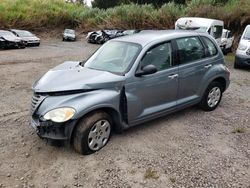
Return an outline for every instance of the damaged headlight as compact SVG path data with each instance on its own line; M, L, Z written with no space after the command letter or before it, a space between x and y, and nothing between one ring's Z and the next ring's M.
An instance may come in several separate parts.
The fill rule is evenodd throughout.
M45 120L50 120L54 122L60 123L65 122L72 118L74 115L75 114L75 110L72 108L68 108L64 107L66 108L60 108L54 109L46 113L43 117Z

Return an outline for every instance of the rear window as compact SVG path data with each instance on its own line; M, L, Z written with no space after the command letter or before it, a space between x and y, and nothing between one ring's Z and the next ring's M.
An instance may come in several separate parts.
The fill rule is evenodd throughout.
M180 64L182 64L195 61L201 59L205 57L205 51L203 46L199 38L197 37L186 37L184 38L176 39L176 44L177 42L179 60Z
M207 51L206 56L209 57L216 55L218 51L217 50L216 46L215 45L210 39L206 37L202 37L202 39L204 42L206 46Z

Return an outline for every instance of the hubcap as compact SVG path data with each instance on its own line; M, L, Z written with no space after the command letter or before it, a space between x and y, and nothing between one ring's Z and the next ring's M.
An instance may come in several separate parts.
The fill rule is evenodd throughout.
M213 89L209 92L207 100L208 106L212 108L216 106L218 103L220 99L221 95L221 91L219 87L213 87L215 88L211 88Z
M107 142L110 136L111 126L109 122L110 121L104 120L100 120L94 124L91 129L88 136L88 145L90 149L96 151L103 147Z

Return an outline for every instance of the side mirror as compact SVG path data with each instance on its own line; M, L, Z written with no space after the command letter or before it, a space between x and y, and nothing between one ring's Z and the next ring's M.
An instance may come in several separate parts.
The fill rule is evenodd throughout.
M137 71L135 75L135 76L140 77L138 76L153 74L157 72L157 69L154 65L150 64L151 65L146 65L146 66L142 68L142 70Z

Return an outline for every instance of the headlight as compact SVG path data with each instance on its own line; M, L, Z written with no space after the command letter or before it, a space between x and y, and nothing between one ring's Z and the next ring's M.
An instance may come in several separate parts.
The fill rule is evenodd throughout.
M72 108L59 108L52 110L46 113L43 117L45 120L50 120L54 122L60 123L65 122L72 118L74 116L75 112L76 111Z
M238 50L242 50L243 51L247 49L247 45L241 44L239 44Z

